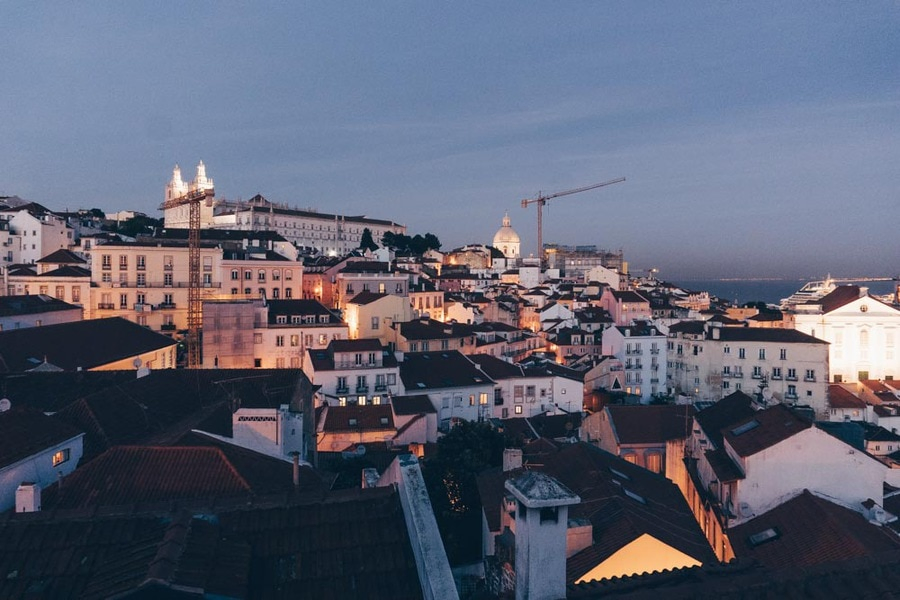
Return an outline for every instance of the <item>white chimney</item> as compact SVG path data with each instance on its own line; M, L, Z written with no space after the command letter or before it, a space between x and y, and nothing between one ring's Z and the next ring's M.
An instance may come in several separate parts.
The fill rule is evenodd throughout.
M523 461L522 450L514 448L505 448L503 454L503 472L507 472L522 467Z
M22 482L16 490L16 512L22 513L29 512L39 512L41 509L41 489L39 484L31 482Z

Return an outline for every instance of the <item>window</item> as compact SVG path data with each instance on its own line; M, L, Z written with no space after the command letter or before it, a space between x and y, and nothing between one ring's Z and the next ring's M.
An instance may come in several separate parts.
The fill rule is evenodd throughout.
M773 367L772 372L772 379L781 379L782 377L782 368L780 367Z
M259 269L258 272L258 281L261 282L265 282L266 280L266 273L264 269Z
M111 255L105 254L101 256L102 267L104 270L112 268L111 267Z
M745 359L746 355L745 350L744 348L739 348L738 351L738 358L741 359Z
M164 286L169 287L173 286L173 274L171 273L165 273L164 276Z
M385 293L385 284L383 283L379 283L378 286L378 293L383 294Z
M138 287L145 287L146 285L146 273L138 273L136 283Z
M815 381L815 370L813 369L807 369L805 373L805 380L808 381Z
M378 330L380 325L379 318L378 316L373 316L371 319L371 328L374 330Z
M276 358L276 368L282 369L285 368L285 359L282 357L278 357L280 358Z
M128 302L128 295L126 294L120 294L119 303L119 307L125 309L123 308L127 308Z
M779 359L782 360L786 360L787 356L787 350L783 348L779 350Z
M554 507L542 507L540 510L540 523L549 522L558 523L558 507L552 506Z
M64 286L56 286L55 291L56 289L55 296L56 298L60 300L64 300L64 294L65 296L64 290Z
M283 335L280 335L276 336L276 346L278 347L282 347L284 346L285 336Z
M347 388L347 377L345 376L338 376L337 379L337 386L338 390L346 390Z
M68 461L70 458L70 449L66 448L67 449L62 449L53 454L52 459L52 466L55 467L63 463Z
M252 271L248 269L244 271L244 281L248 281L252 280Z
M290 346L295 347L299 346L299 335L291 335L290 338Z
M764 348L760 348L759 351L759 360L765 360L766 358L766 351Z
M239 271L236 269L232 269L231 272L231 280L239 280Z
M119 269L127 269L128 267L128 256L126 255L120 255L119 258Z
M728 354L730 354L730 347L727 345L726 344L723 348L723 353L727 355ZM671 345L671 341L669 344Z
M482 405L486 405L488 402L488 394L482 391L479 395L479 404Z
M136 261L137 269L140 270L145 270L146 266L146 256L144 255L137 255L136 257Z
M285 298L289 299L292 298L292 289L290 288L286 288L285 291Z
M72 301L75 302L80 302L80 287L73 287L72 290Z
M140 304L142 305L146 303L146 298L144 293L137 293L136 298L136 304Z
M754 366L752 372L752 377L756 379L760 379L762 376L762 368L759 366Z
M102 274L102 282L105 283L111 283L111 274L106 272L105 272L103 273ZM27 295L27 290L26 293Z
M262 366L262 359L260 358L254 358L254 368L261 368Z
M523 412L523 407L520 405L516 405L514 410L515 414L522 414Z
M787 371L787 379L790 380L795 380L797 379L796 370L795 368L788 368Z
M792 384L790 384L787 391L786 396L789 398L795 399L797 396L796 386Z
M174 294L169 293L165 293L167 294L164 294L163 304L169 306L174 306L173 295Z
M284 279L289 281L292 280L292 271L290 270L285 270L284 273Z

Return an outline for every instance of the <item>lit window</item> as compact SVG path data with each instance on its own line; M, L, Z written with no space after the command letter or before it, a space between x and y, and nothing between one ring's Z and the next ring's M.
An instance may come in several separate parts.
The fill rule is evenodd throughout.
M68 448L60 450L53 454L52 459L52 464L54 467L66 462L70 459L70 451Z

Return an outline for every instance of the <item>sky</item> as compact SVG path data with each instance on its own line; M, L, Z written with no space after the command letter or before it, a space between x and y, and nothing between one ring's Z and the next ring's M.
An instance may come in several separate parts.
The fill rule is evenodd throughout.
M843 2L762 2L750 2L233 2L0 2L4 39L0 64L0 195L16 195L58 209L138 210L159 218L164 187L176 162L189 180L202 158L221 198L249 198L258 193L274 201L325 212L388 219L407 224L409 233L435 232L447 249L468 243L490 243L507 210L527 256L536 252L536 208L522 209L520 200L622 177L626 182L549 201L544 213L544 241L622 250L633 272L656 267L663 278L898 275L900 242L897 227L900 162L900 3L895 1Z

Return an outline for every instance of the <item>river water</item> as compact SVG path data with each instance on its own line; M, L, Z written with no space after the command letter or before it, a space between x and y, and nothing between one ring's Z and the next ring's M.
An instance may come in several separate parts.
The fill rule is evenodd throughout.
M682 280L673 282L677 285L690 290L705 291L724 300L736 301L741 304L753 301L760 301L777 305L783 299L798 291L809 280L796 279L746 280L734 279L720 280ZM897 282L890 281L852 282L858 285L868 287L870 295L882 295L892 293Z

